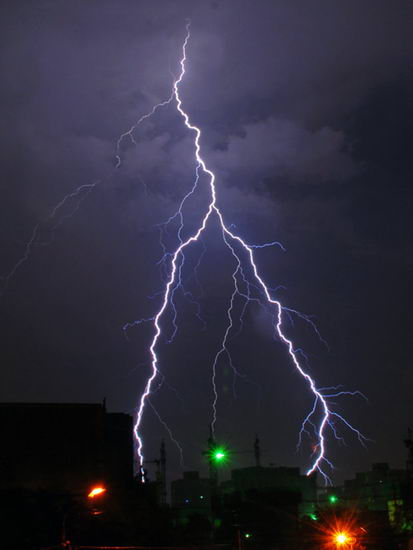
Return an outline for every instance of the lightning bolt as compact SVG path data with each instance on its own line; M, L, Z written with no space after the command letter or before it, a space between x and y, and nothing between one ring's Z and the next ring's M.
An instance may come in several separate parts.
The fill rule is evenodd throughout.
M151 115L159 107L173 102L186 127L193 135L195 171L196 175L192 189L184 196L176 213L163 224L164 228L175 219L179 219L178 239L179 243L172 254L167 252L165 246L161 241L164 251L162 262L169 262L169 274L166 278L160 308L150 321L153 323L154 333L149 349L151 361L151 371L138 403L134 431L140 464L144 464L143 440L141 431L145 405L149 400L154 382L160 373L158 365L157 346L162 334L161 320L170 303L173 310L173 339L177 330L174 297L176 291L182 284L182 270L185 259L185 251L193 244L199 241L212 217L218 220L224 243L229 249L236 263L232 276L234 283L234 288L228 310L228 322L221 346L214 359L212 381L214 397L213 405L212 434L215 426L218 395L215 379L218 360L222 354L227 353L231 367L235 369L228 351L229 336L233 328L233 319L232 314L236 295L244 298L247 305L252 299L263 303L273 311L275 336L286 346L293 366L306 383L314 399L312 408L303 422L299 436L299 443L304 433L309 435L308 427L312 428L317 441L313 452L311 464L307 467L307 476L319 471L327 484L331 481L324 469L333 466L327 455L327 430L331 430L334 437L341 439L338 435L335 421L340 421L346 428L355 433L362 444L367 439L343 417L333 410L330 398L345 395L360 395L360 392L346 392L338 388L318 388L316 382L300 362L298 356L302 351L294 348L293 342L285 334L283 328L283 315L296 314L311 324L318 334L315 324L309 317L282 306L281 302L273 297L272 290L265 282L259 272L254 255L255 249L281 244L274 242L258 245L249 244L235 232L234 227L226 224L222 213L217 204L216 178L214 172L209 168L201 153L201 129L192 123L189 114L185 111L180 94L180 88L186 72L187 48L191 36L189 20L186 25L186 35L183 43L179 77L174 80L172 93L168 100L156 106L145 118ZM197 189L201 173L207 178L210 198L197 230L184 240L181 235L184 225L183 206ZM251 292L252 287L259 291L261 298L252 298ZM130 137L133 141L133 127L120 138ZM246 271L251 273L251 281L247 280ZM239 285L243 282L246 287L245 293ZM318 410L319 420L313 418Z
M269 287L259 273L253 251L272 246L277 246L284 250L281 244L275 241L258 245L249 243L236 232L236 227L225 223L223 214L217 204L217 192L214 173L208 167L201 153L201 129L193 124L183 105L179 91L186 72L187 48L190 38L190 22L187 22L180 63L179 77L174 77L171 93L167 99L154 105L150 111L142 116L126 131L121 134L116 141L114 167L107 175L99 180L77 187L54 206L49 215L42 223L50 227L51 234L62 223L76 212L82 202L94 189L112 176L113 172L122 166L122 143L127 140L136 145L134 133L143 122L151 117L161 108L174 104L186 127L193 135L195 171L195 177L192 187L182 200L176 213L163 223L158 225L163 256L159 263L163 267L165 274L163 290L157 294L161 296L161 307L154 316L124 324L125 333L131 327L146 323L153 323L154 333L149 349L151 372L138 403L134 429L141 472L144 464L143 443L141 432L145 404L150 406L180 451L183 462L182 450L166 423L160 417L150 400L155 380L162 375L158 367L157 345L162 334L160 322L169 304L173 310L172 325L173 329L166 341L172 342L178 330L177 313L174 298L178 289L182 290L186 299L197 306L197 316L205 327L198 303L191 293L185 290L182 278L186 249L195 243L202 242L203 250L194 271L195 278L205 251L202 235L212 217L218 220L224 242L235 260L235 266L232 276L234 287L227 313L228 321L220 347L215 356L212 367L213 402L212 435L216 424L218 396L216 385L216 369L221 356L226 355L235 376L246 377L236 369L231 357L229 346L243 328L243 317L249 303L256 302L270 312L273 321L274 337L283 342L287 349L293 366L304 380L313 396L313 406L303 421L299 435L299 445L304 434L317 440L306 475L319 471L327 484L330 480L323 467L334 467L327 456L327 433L329 429L335 439L343 441L336 425L340 423L347 429L354 433L361 443L368 440L342 416L333 409L334 403L330 400L336 397L358 395L364 397L361 393L344 391L340 387L318 388L316 382L302 365L298 356L306 357L302 350L295 348L292 341L284 333L284 315L291 321L294 315L309 323L324 343L311 317L284 306L274 297L277 290ZM192 197L199 187L201 174L208 180L210 198L197 230L189 237L183 240L184 218L183 210L187 201ZM4 278L2 293L6 290L11 279L19 268L28 260L36 245L43 244L38 240L41 227L39 222L33 229L22 256ZM177 220L179 224L177 234L179 243L173 252L168 252L162 238L169 225ZM233 303L238 296L245 301L240 315L238 331L234 334ZM145 190L146 185L139 176ZM260 297L253 296L254 290ZM318 421L314 418L318 414Z

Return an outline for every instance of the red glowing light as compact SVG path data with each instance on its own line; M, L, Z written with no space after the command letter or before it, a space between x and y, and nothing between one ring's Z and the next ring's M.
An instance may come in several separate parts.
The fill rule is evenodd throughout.
M106 488L105 488L101 486L97 486L92 489L88 495L89 498L93 498L106 492Z

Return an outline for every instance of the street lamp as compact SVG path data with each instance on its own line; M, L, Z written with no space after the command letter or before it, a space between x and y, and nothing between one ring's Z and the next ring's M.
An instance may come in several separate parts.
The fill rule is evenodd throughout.
M333 541L337 549L338 548L347 548L351 549L354 548L354 545L356 541L355 537L350 534L349 532L342 530L337 532L333 535Z
M102 485L95 485L90 491L87 496L90 504L90 510L93 516L100 516L103 512L102 506L105 500L104 497L107 491L106 487Z
M103 512L94 506L99 506L99 497L104 495L108 489L102 485L93 486L87 495L87 498L90 504L90 510L93 515L99 515ZM67 521L69 516L75 508L76 504L75 500L67 503L66 508L64 512L62 520L61 535L61 548L71 548L71 544L69 540L67 540ZM83 500L86 496L85 492L82 494L78 494L72 495L75 497L82 497ZM77 502L77 507L79 504Z
M335 535L335 542L337 546L342 546L350 542L350 537L344 532L340 532Z
M96 497L97 496L99 496L106 492L106 488L102 486L96 486L89 492L88 497L88 498L92 499Z

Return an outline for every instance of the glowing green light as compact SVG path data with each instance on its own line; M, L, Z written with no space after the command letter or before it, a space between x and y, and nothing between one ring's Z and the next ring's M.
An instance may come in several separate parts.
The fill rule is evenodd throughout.
M317 521L318 519L317 515L313 513L312 512L309 516L313 521Z
M331 504L335 504L338 500L338 497L335 495L330 495L329 497L329 501Z
M222 448L215 448L211 453L211 458L214 462L218 463L222 463L226 461L227 459L227 452Z
M250 533L246 533L245 532L244 537L248 539L252 537L252 534Z

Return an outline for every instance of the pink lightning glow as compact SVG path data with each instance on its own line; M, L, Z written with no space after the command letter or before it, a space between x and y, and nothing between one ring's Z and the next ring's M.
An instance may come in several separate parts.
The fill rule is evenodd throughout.
M259 274L254 255L254 249L260 247L248 244L239 236L228 228L221 212L216 203L215 174L209 169L201 155L200 141L201 137L201 129L191 123L190 118L183 108L179 89L186 72L187 48L190 37L190 22L186 26L186 35L183 43L179 77L174 82L171 97L166 101L155 106L144 118L153 114L158 107L168 104L174 101L187 129L194 133L194 158L196 165L196 178L193 188L183 199L177 213L166 224L179 215L181 223L178 235L180 244L170 256L170 272L166 282L160 309L153 318L154 335L149 348L152 370L140 399L134 427L134 432L137 443L137 450L141 467L144 461L141 427L145 405L151 392L153 383L159 373L156 349L161 333L160 321L169 303L174 307L173 300L174 291L180 283L180 275L183 259L183 252L190 244L197 242L207 225L212 214L216 215L219 221L224 241L235 258L237 265L233 274L234 288L228 311L228 324L221 347L214 360L212 381L214 393L212 431L216 420L216 406L218 397L215 382L216 365L220 355L225 352L229 333L232 327L232 313L234 296L239 294L249 300L249 289L247 296L241 293L237 285L237 275L241 274L245 282L241 259L234 247L235 245L245 252L254 276L255 286L261 290L267 302L275 310L275 319L274 328L277 336L286 346L294 367L307 383L314 397L314 406L303 422L300 434L300 442L303 432L308 433L306 427L309 423L314 429L317 439L311 466L307 469L307 476L319 470L327 484L329 478L322 468L323 463L332 466L326 455L326 431L329 426L337 439L334 423L334 418L342 421L346 427L353 431L362 443L365 439L363 435L349 424L345 419L329 408L328 398L340 395L354 395L360 392L340 391L336 388L326 388L318 389L315 382L301 365L291 340L286 337L283 331L283 310L296 312L283 307L279 301L272 298L270 289ZM182 208L185 201L194 191L198 183L200 170L209 178L210 200L205 214L197 231L184 241L180 238L183 225ZM310 420L315 412L317 407L323 412L317 425ZM120 140L128 135L133 140L132 132L135 126L131 130L122 135ZM269 246L280 243L269 243L261 246ZM329 394L323 394L324 390L328 390ZM303 317L314 326L312 321Z

